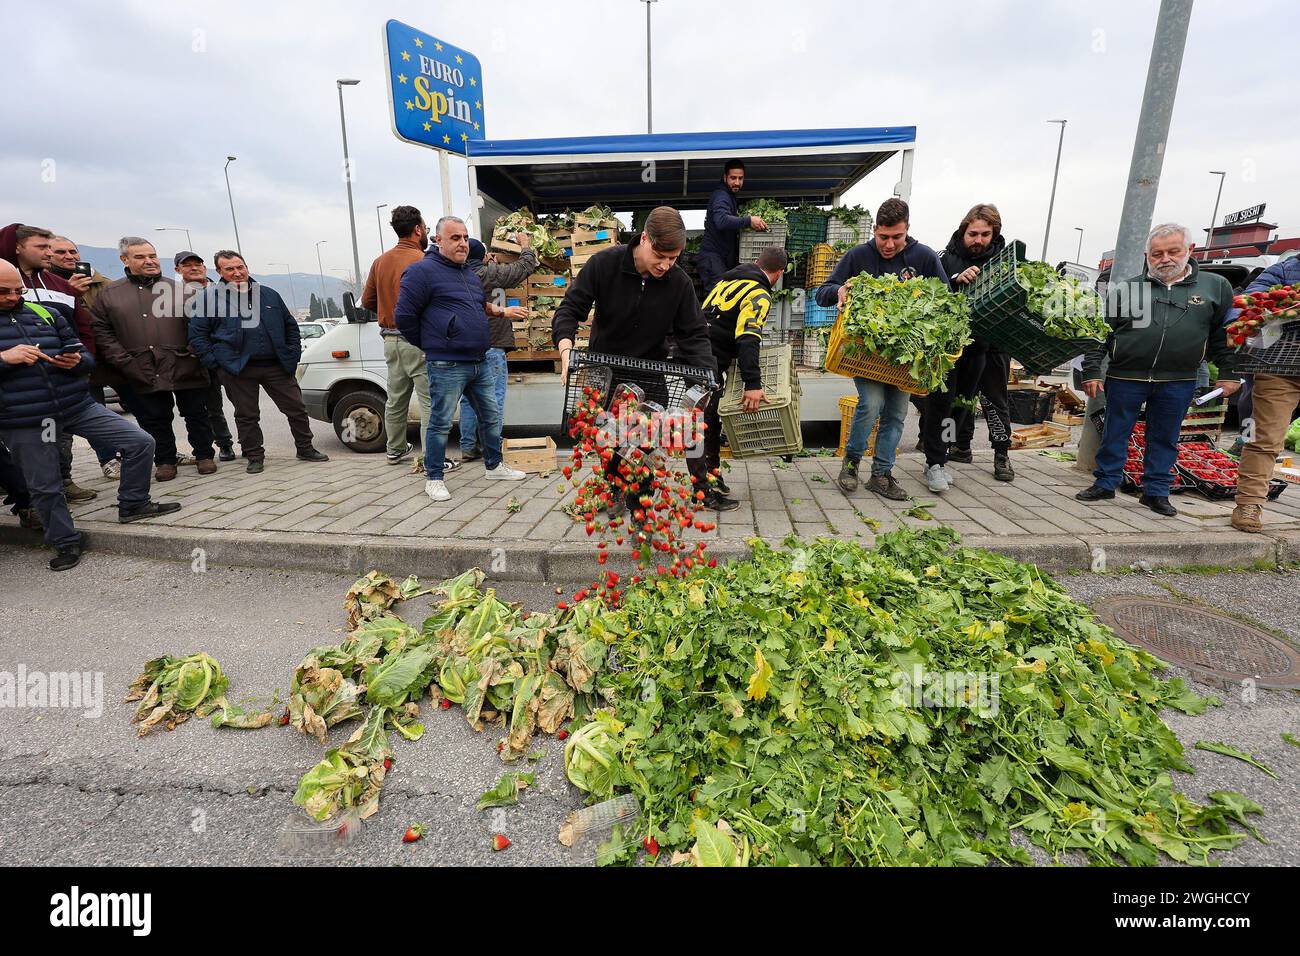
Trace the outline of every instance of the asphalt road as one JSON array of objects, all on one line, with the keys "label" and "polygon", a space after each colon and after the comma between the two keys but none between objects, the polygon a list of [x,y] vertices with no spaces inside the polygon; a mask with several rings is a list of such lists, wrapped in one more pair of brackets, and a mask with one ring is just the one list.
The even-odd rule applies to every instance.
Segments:
[{"label": "asphalt road", "polygon": [[[564,779],[560,742],[538,736],[537,785],[524,792],[519,807],[476,813],[474,803],[505,769],[494,751],[498,732],[474,733],[456,710],[424,712],[427,733],[420,742],[395,741],[396,764],[384,788],[381,808],[352,842],[327,849],[296,832],[310,823],[290,802],[298,778],[322,756],[318,743],[285,727],[258,731],[214,730],[199,720],[139,740],[128,722],[134,708],[121,699],[145,660],[163,653],[209,652],[224,664],[232,681],[231,700],[284,698],[292,669],[308,649],[342,638],[342,598],[351,576],[219,567],[198,574],[185,565],[91,553],[67,576],[31,571],[31,552],[0,552],[0,580],[7,582],[6,613],[0,626],[0,670],[102,672],[104,705],[98,718],[67,709],[0,708],[0,864],[78,865],[101,864],[298,864],[316,861],[411,865],[468,864],[499,865],[583,863],[555,839],[564,815],[583,804],[582,795]],[[1300,694],[1262,691],[1253,703],[1220,688],[1196,686],[1225,700],[1200,719],[1170,711],[1165,718],[1186,744],[1196,775],[1178,775],[1177,785],[1195,799],[1214,789],[1238,789],[1267,808],[1259,827],[1270,843],[1246,842],[1221,859],[1224,864],[1300,865],[1300,750],[1280,741],[1281,730],[1300,735]],[[1167,594],[1167,587],[1235,611],[1245,609],[1261,623],[1300,640],[1294,605],[1298,575],[1253,572],[1237,574],[1065,578],[1069,590],[1084,601],[1118,593]],[[1235,760],[1191,749],[1197,739],[1223,740],[1257,755],[1280,775],[1277,781]],[[553,587],[535,584],[501,587],[501,597],[538,608],[556,601]],[[399,834],[414,821],[430,828],[422,843],[402,845]],[[417,624],[426,615],[431,598],[423,596],[402,610]],[[502,854],[490,850],[492,833],[504,832],[514,844]],[[341,742],[350,730],[345,724],[331,740]]]}]

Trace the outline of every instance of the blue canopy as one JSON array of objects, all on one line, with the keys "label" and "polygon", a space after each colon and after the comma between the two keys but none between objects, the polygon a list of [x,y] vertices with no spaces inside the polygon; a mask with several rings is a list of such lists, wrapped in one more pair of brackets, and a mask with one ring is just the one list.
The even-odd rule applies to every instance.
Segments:
[{"label": "blue canopy", "polygon": [[915,148],[915,126],[897,127],[647,134],[539,139],[470,141],[467,159],[481,191],[509,209],[528,204],[535,212],[549,212],[601,203],[618,210],[633,210],[670,202],[679,209],[702,208],[722,176],[723,163],[732,157],[746,161],[745,198],[767,197],[789,204],[804,202],[825,206],[896,152]]}]

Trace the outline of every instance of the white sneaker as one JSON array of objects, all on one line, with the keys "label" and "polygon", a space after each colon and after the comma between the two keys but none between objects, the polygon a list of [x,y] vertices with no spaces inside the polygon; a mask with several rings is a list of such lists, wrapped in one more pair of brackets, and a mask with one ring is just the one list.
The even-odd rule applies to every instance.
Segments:
[{"label": "white sneaker", "polygon": [[944,478],[947,482],[949,486],[955,485],[954,472],[948,472],[946,465],[940,467]]},{"label": "white sneaker", "polygon": [[925,477],[928,489],[934,493],[942,493],[948,489],[949,483],[944,474],[943,467],[939,465],[933,465],[928,467],[925,473]]},{"label": "white sneaker", "polygon": [[511,468],[501,461],[495,468],[484,471],[486,478],[490,480],[497,480],[518,481],[526,479],[526,473]]},{"label": "white sneaker", "polygon": [[120,460],[114,458],[102,466],[102,472],[105,478],[111,480],[120,480],[121,472],[121,465]]},{"label": "white sneaker", "polygon": [[426,494],[434,501],[446,501],[451,499],[451,496],[445,485],[444,481],[430,479],[426,480],[425,489]]}]

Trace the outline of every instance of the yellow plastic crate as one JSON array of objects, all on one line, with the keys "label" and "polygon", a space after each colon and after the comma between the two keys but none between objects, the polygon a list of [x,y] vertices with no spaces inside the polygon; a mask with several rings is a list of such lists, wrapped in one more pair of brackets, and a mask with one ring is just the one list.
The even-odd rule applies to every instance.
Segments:
[{"label": "yellow plastic crate", "polygon": [[[841,413],[841,426],[839,443],[836,454],[839,458],[845,455],[847,442],[851,431],[852,421],[858,405],[857,395],[843,397],[838,401]],[[864,456],[868,458],[874,455],[877,436],[879,428],[879,417],[872,425]]]},{"label": "yellow plastic crate", "polygon": [[892,385],[907,393],[922,396],[928,395],[928,390],[921,388],[912,377],[908,368],[886,360],[877,355],[867,354],[851,357],[846,354],[848,340],[843,331],[843,317],[842,312],[837,318],[827,345],[826,370],[836,374],[854,377],[861,377]]}]

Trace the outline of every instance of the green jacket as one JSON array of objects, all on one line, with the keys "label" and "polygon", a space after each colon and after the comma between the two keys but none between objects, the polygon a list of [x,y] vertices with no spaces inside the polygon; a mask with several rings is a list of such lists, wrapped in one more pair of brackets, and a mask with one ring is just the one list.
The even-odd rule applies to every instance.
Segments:
[{"label": "green jacket", "polygon": [[1127,380],[1150,381],[1182,381],[1195,379],[1200,362],[1207,359],[1217,365],[1222,378],[1235,366],[1236,351],[1228,345],[1224,325],[1228,311],[1232,308],[1233,292],[1227,280],[1218,274],[1202,273],[1193,259],[1190,274],[1169,288],[1145,272],[1118,288],[1112,283],[1107,300],[1107,320],[1112,330],[1103,346],[1085,356],[1082,379],[1101,380],[1100,367],[1103,356],[1110,358],[1107,376]]}]

